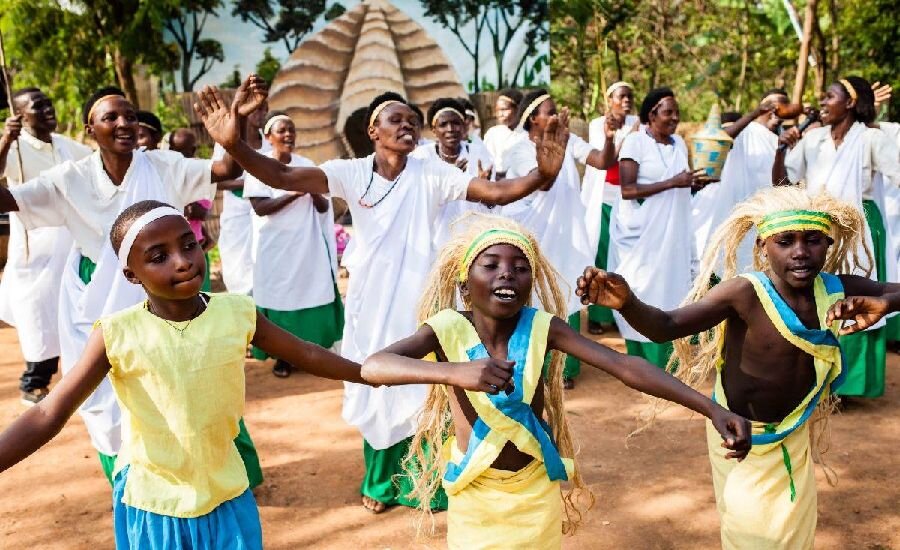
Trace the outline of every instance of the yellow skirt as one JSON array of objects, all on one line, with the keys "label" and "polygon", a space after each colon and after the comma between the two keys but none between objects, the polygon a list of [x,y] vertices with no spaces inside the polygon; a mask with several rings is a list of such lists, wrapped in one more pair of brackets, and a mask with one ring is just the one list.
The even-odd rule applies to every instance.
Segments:
[{"label": "yellow skirt", "polygon": [[[726,449],[721,447],[722,438],[707,420],[707,439],[717,506],[720,515],[722,548],[726,550],[736,549],[747,550],[803,550],[813,548],[817,517],[817,497],[813,463],[811,455],[808,422],[804,424],[778,444],[755,447],[743,462],[725,459]],[[753,421],[753,433],[762,433],[764,424]],[[788,472],[785,450],[789,458],[791,473]],[[792,500],[792,481],[794,496]]]},{"label": "yellow skirt", "polygon": [[550,481],[543,462],[535,460],[517,472],[489,468],[471,483],[457,493],[448,496],[448,549],[487,550],[520,548],[547,549],[557,549],[561,547],[562,531],[562,505],[560,485],[558,481]]}]

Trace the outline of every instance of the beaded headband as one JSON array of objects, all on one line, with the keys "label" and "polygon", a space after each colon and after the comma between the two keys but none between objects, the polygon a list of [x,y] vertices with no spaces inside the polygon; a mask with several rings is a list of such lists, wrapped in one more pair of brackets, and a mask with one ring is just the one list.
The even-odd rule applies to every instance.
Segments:
[{"label": "beaded headband", "polygon": [[828,235],[831,230],[831,217],[824,212],[807,210],[784,210],[764,216],[757,226],[758,237],[764,239],[776,234],[789,231],[820,231]]},{"label": "beaded headband", "polygon": [[92,116],[95,108],[98,104],[107,99],[116,97],[125,99],[123,95],[117,94],[109,94],[99,97],[92,105],[88,112],[87,119],[87,123],[90,124],[92,120]]},{"label": "beaded headband", "polygon": [[543,94],[534,99],[524,110],[520,119],[517,126],[518,129],[523,129],[525,123],[528,119],[534,110],[542,103],[547,100],[552,98],[549,94]]},{"label": "beaded headband", "polygon": [[849,81],[845,79],[840,79],[839,81],[846,90],[849,95],[853,101],[857,101],[858,96],[856,91]]},{"label": "beaded headband", "polygon": [[263,135],[268,135],[271,129],[277,121],[283,120],[292,121],[292,119],[286,115],[280,114],[275,116],[274,116],[268,120],[264,126],[263,131]]},{"label": "beaded headband", "polygon": [[442,114],[450,112],[457,114],[461,120],[465,121],[465,116],[458,110],[452,107],[444,107],[435,112],[435,113],[431,120],[431,126],[435,128],[438,117]]},{"label": "beaded headband", "polygon": [[392,104],[399,103],[403,102],[396,100],[387,100],[376,106],[371,115],[369,121],[369,127],[374,126],[374,122],[383,110],[387,107]]},{"label": "beaded headband", "polygon": [[606,93],[606,97],[611,97],[615,90],[619,88],[625,87],[634,89],[630,83],[623,81],[619,81],[612,84],[607,88]]},{"label": "beaded headband", "polygon": [[521,250],[525,255],[531,267],[536,267],[535,252],[528,237],[517,231],[506,229],[490,229],[477,236],[470,245],[460,262],[459,281],[466,283],[470,266],[481,252],[496,244],[509,244]]}]

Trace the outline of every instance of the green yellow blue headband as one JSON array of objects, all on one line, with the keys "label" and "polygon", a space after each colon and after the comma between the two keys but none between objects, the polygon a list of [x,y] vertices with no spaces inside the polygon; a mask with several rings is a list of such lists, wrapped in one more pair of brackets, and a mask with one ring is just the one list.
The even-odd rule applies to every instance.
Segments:
[{"label": "green yellow blue headband", "polygon": [[791,231],[820,231],[828,235],[831,230],[831,217],[824,212],[807,210],[785,210],[770,214],[764,217],[757,226],[758,235],[761,240],[779,233]]},{"label": "green yellow blue headband", "polygon": [[517,231],[506,229],[490,229],[477,236],[472,242],[460,262],[459,282],[467,282],[469,268],[476,258],[486,249],[497,244],[508,244],[520,249],[525,255],[532,269],[536,266],[535,252],[530,240],[527,236]]}]

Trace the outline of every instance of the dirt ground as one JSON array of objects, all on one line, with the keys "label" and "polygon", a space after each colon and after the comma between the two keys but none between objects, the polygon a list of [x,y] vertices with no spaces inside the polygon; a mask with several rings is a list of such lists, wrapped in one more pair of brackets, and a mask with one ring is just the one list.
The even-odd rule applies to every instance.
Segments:
[{"label": "dirt ground", "polygon": [[[438,535],[426,544],[413,541],[413,511],[397,508],[375,517],[359,506],[358,486],[363,470],[360,436],[340,419],[341,384],[298,373],[286,380],[272,377],[269,364],[248,361],[246,422],[257,446],[266,478],[257,495],[266,548],[440,548],[446,515],[437,514]],[[581,446],[580,467],[598,500],[576,535],[565,539],[565,548],[618,549],[717,548],[718,522],[706,456],[703,421],[682,410],[669,410],[652,429],[626,443],[626,435],[636,426],[635,415],[643,405],[638,395],[606,375],[588,367],[567,397],[571,424]],[[881,399],[857,403],[833,419],[830,462],[840,477],[837,486],[831,488],[818,471],[819,509],[817,548],[882,550],[900,547],[900,488],[895,477],[898,461],[894,453],[900,446],[900,357],[889,356],[887,394]],[[80,419],[76,415],[51,443],[27,460],[0,475],[0,548],[80,549],[113,547],[110,491]],[[6,426],[24,411],[17,389],[21,358],[14,329],[0,327],[0,426]],[[608,336],[601,341],[621,349],[621,339]]]}]

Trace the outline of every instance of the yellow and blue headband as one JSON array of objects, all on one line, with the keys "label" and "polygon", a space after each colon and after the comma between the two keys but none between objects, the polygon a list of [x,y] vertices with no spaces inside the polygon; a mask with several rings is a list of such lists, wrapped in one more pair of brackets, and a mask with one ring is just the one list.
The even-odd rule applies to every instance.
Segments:
[{"label": "yellow and blue headband", "polygon": [[785,210],[766,215],[757,226],[758,237],[763,240],[775,234],[791,231],[820,231],[829,236],[831,229],[832,221],[830,216],[824,212],[807,210]]},{"label": "yellow and blue headband", "polygon": [[514,230],[497,228],[485,231],[476,237],[470,245],[460,262],[459,271],[459,282],[467,282],[469,269],[478,255],[488,248],[498,244],[509,244],[521,250],[525,255],[532,269],[536,266],[536,256],[530,240],[526,235]]}]

